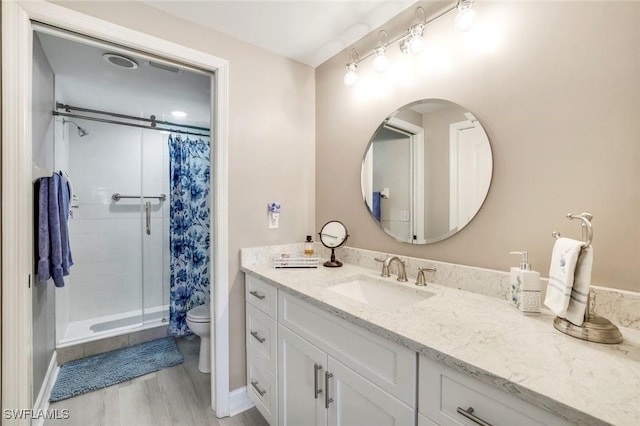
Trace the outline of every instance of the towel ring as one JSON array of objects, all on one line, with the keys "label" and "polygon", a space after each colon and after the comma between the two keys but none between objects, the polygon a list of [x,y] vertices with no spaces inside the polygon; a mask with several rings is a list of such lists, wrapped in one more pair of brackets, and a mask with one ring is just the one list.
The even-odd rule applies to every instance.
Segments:
[{"label": "towel ring", "polygon": [[[596,315],[591,312],[592,306],[592,293],[590,288],[588,295],[583,324],[578,326],[570,322],[565,318],[557,317],[554,320],[554,328],[563,333],[575,338],[588,341],[607,344],[617,344],[622,342],[623,338],[621,333],[617,327],[607,319]],[[593,237],[593,231],[591,222],[593,218],[592,214],[588,212],[584,212],[578,215],[569,213],[566,216],[568,220],[578,219],[582,221],[582,232],[583,248],[590,247]],[[560,233],[553,231],[552,236],[557,239],[560,238]]]},{"label": "towel ring", "polygon": [[[591,245],[593,238],[593,232],[592,223],[593,215],[589,212],[584,212],[578,215],[570,213],[566,214],[566,218],[570,220],[577,219],[582,220],[582,239],[584,243],[582,247],[588,247]],[[552,234],[553,237],[557,239],[561,236],[559,232],[554,231]]]}]

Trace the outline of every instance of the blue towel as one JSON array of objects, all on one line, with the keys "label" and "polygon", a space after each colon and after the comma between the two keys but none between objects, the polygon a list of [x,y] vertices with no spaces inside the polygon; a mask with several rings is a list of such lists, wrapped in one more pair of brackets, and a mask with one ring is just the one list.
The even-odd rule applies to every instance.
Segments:
[{"label": "blue towel", "polygon": [[381,194],[378,190],[373,192],[372,207],[372,211],[374,216],[377,220],[379,223],[381,220]]},{"label": "blue towel", "polygon": [[49,192],[48,188],[49,182],[49,178],[41,178],[37,181],[39,186],[38,193],[38,257],[39,259],[37,269],[38,277],[38,281],[46,281],[50,278],[49,257],[49,232],[48,209],[48,204]]},{"label": "blue towel", "polygon": [[68,229],[69,199],[69,191],[67,181],[57,173],[52,176],[39,179],[38,226],[38,252],[39,256],[38,269],[38,281],[45,281],[52,277],[56,287],[64,287],[64,276],[69,275],[69,269],[73,264],[70,248]]}]

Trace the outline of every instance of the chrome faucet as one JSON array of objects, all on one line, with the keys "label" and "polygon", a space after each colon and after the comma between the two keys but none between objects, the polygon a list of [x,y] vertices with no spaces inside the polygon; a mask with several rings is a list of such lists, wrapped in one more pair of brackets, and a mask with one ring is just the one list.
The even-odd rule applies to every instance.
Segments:
[{"label": "chrome faucet", "polygon": [[415,284],[417,286],[426,286],[427,282],[424,273],[427,272],[436,272],[436,268],[422,268],[420,267],[419,266]]},{"label": "chrome faucet", "polygon": [[397,264],[398,275],[397,280],[403,282],[409,281],[407,279],[405,267],[405,262],[396,256],[390,256],[385,259],[381,259],[377,258],[375,260],[383,263],[382,268],[381,276],[386,277],[390,277],[390,265],[395,261]]}]

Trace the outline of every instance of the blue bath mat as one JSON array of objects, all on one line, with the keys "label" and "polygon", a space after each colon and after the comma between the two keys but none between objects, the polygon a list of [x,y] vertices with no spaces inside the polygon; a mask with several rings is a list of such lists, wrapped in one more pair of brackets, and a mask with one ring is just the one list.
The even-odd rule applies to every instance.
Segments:
[{"label": "blue bath mat", "polygon": [[134,346],[116,350],[69,362],[62,365],[55,384],[50,395],[50,402],[59,401],[126,381],[156,371],[182,363],[183,357],[179,351],[174,337],[170,336],[164,338]]}]

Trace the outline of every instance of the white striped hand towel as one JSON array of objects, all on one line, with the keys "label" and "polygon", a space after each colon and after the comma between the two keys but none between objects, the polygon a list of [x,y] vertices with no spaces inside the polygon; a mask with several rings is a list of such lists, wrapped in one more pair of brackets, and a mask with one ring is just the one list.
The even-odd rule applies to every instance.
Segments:
[{"label": "white striped hand towel", "polygon": [[545,300],[544,304],[557,315],[564,318],[566,315],[574,282],[574,276],[577,263],[583,242],[567,238],[559,238],[554,245],[553,249],[549,275],[549,281]]},{"label": "white striped hand towel", "polygon": [[591,275],[593,260],[593,247],[590,246],[581,250],[576,267],[573,287],[571,293],[570,299],[565,318],[572,323],[579,326],[583,324],[585,312],[587,307],[589,290],[591,283]]}]

